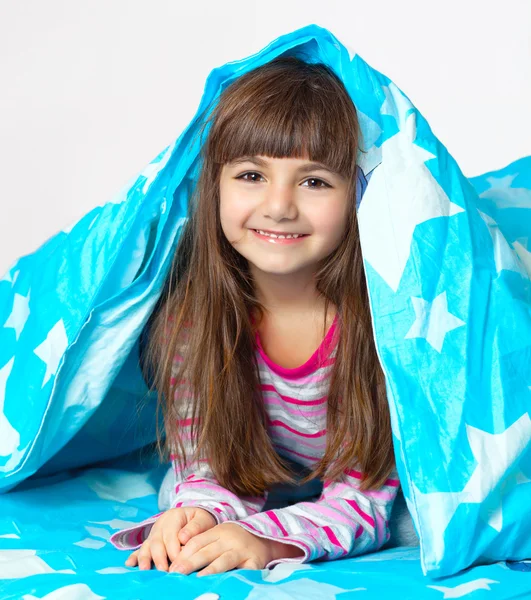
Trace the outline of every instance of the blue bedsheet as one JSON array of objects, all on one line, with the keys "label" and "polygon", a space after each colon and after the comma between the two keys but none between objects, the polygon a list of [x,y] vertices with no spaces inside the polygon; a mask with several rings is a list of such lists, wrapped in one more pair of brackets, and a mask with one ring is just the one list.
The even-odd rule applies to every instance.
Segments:
[{"label": "blue bedsheet", "polygon": [[87,468],[65,471],[57,475],[28,480],[11,492],[0,497],[0,596],[2,600],[39,598],[69,600],[177,598],[181,600],[255,600],[266,598],[285,600],[318,600],[358,598],[405,600],[459,598],[500,600],[531,597],[531,564],[510,565],[505,562],[470,568],[455,576],[433,581],[422,574],[419,546],[394,548],[350,559],[296,565],[285,563],[268,570],[235,570],[222,574],[200,578],[155,570],[141,571],[123,564],[129,553],[118,552],[108,540],[115,530],[148,517],[157,512],[157,491],[166,469],[148,456],[135,452],[124,457]]}]

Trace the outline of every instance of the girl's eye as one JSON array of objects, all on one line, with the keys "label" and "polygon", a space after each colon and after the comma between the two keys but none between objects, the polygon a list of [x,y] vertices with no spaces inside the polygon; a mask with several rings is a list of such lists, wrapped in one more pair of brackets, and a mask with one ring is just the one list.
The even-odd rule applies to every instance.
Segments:
[{"label": "girl's eye", "polygon": [[[312,177],[304,181],[315,181],[319,182],[324,185],[320,186],[307,186],[311,189],[319,189],[327,187],[332,187],[327,184],[327,183],[320,179]],[[235,178],[238,179],[242,179],[249,182],[254,182],[255,180],[250,179],[246,179],[244,178],[248,175],[258,175],[260,178],[261,176],[259,173],[255,172],[247,172]]]}]

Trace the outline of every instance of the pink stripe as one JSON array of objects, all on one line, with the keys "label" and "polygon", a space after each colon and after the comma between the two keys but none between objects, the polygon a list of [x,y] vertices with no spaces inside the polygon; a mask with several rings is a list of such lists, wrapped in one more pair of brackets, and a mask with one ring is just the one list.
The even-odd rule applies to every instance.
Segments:
[{"label": "pink stripe", "polygon": [[275,426],[279,426],[284,428],[296,435],[307,438],[316,438],[323,437],[326,433],[326,429],[324,429],[312,434],[307,434],[296,430],[292,428],[285,423],[280,420],[272,420],[268,420],[269,425]]},{"label": "pink stripe", "polygon": [[352,469],[347,469],[346,471],[345,469],[345,474],[351,477],[361,480],[362,478],[362,473],[359,471]]},{"label": "pink stripe", "polygon": [[269,384],[264,384],[260,386],[262,391],[269,391],[274,392],[280,396],[285,402],[298,405],[302,405],[311,406],[326,403],[327,399],[327,396],[313,400],[301,400],[297,399],[284,395],[280,394],[273,385]]},{"label": "pink stripe", "polygon": [[364,529],[361,525],[362,524],[358,524],[358,527],[356,531],[355,538],[356,539],[357,539],[363,534],[365,530]]},{"label": "pink stripe", "polygon": [[[289,406],[285,405],[283,401],[274,396],[268,394],[264,396],[264,403],[267,405],[276,405],[281,407],[285,411],[300,418],[301,412],[300,408],[292,408]],[[327,413],[327,405],[323,408],[315,411],[308,411],[307,416],[318,416],[323,415]]]},{"label": "pink stripe", "polygon": [[[289,375],[286,377],[290,382],[294,384],[305,385],[307,386],[311,384],[315,385],[321,383],[329,377],[330,371],[322,369],[316,369],[311,375],[310,373],[302,375],[299,377],[294,377],[293,374]],[[274,373],[273,377],[280,379],[282,379],[282,376],[279,376],[278,373]],[[260,361],[262,365],[269,366],[262,359]]]},{"label": "pink stripe", "polygon": [[375,524],[374,519],[364,512],[355,501],[347,499],[344,500],[361,516],[374,528]]},{"label": "pink stripe", "polygon": [[340,543],[330,527],[324,525],[323,529],[332,543],[339,547],[346,553],[347,551]]},{"label": "pink stripe", "polygon": [[328,517],[332,521],[339,521],[347,525],[352,526],[352,518],[347,518],[345,515],[345,507],[341,505],[339,501],[335,499],[327,499],[326,502],[332,507],[336,508],[337,510],[330,509],[321,503],[315,503],[315,509],[320,512],[324,515]]},{"label": "pink stripe", "polygon": [[282,525],[277,517],[273,511],[264,511],[263,515],[267,517],[276,524],[283,534],[285,536],[289,535],[288,534],[288,533],[284,527]]},{"label": "pink stripe", "polygon": [[199,420],[199,418],[194,418],[196,419],[190,418],[186,418],[188,419],[184,419],[178,420],[178,424],[181,426],[186,426],[190,425],[194,422],[198,422]]}]

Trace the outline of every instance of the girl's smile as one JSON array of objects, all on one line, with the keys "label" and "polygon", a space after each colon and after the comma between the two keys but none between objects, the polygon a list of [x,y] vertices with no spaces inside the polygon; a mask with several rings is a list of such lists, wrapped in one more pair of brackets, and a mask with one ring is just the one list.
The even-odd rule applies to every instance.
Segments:
[{"label": "girl's smile", "polygon": [[252,229],[251,230],[256,238],[267,243],[278,245],[284,245],[295,244],[299,243],[304,239],[310,234],[302,235],[296,238],[285,238],[273,237],[269,235],[265,235],[261,234],[258,230]]}]

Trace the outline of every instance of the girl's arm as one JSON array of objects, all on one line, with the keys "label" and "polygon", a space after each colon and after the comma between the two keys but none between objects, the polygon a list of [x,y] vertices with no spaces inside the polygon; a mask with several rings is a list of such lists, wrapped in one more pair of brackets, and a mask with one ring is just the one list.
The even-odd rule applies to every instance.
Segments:
[{"label": "girl's arm", "polygon": [[[208,461],[203,460],[191,462],[184,471],[180,471],[177,460],[173,460],[160,488],[158,505],[167,509],[192,506],[205,509],[214,516],[218,524],[230,520],[237,520],[249,517],[259,512],[266,503],[268,490],[261,496],[253,496],[240,497],[220,485],[215,478],[210,468]],[[162,512],[160,512],[131,527],[115,532],[110,538],[111,543],[118,549],[137,549],[148,536],[153,525]],[[190,424],[186,421],[181,424],[184,430],[185,449],[190,457],[193,453],[186,440],[190,440],[186,428]]]},{"label": "girl's arm", "polygon": [[349,557],[377,550],[387,542],[390,536],[389,523],[392,507],[398,491],[399,481],[396,469],[378,491],[363,492],[359,490],[360,472],[349,468],[344,474],[344,482],[325,482],[321,496],[315,501],[303,501],[284,508],[268,510],[234,522],[256,536],[287,544],[292,544],[298,547],[299,553],[287,551],[284,557],[277,558],[269,562],[266,569],[282,562],[303,563],[318,559],[327,560]]}]

